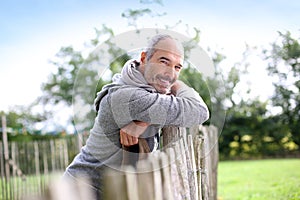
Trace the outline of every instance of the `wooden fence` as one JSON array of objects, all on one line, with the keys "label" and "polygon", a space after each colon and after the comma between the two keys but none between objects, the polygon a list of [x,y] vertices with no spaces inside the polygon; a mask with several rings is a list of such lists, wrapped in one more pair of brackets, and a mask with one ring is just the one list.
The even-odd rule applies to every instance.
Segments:
[{"label": "wooden fence", "polygon": [[[150,154],[144,159],[138,161],[136,168],[132,166],[123,166],[122,170],[116,170],[109,168],[105,174],[104,187],[104,199],[107,200],[198,200],[217,200],[217,177],[218,155],[218,130],[213,126],[205,127],[201,126],[190,129],[186,129],[173,127],[164,128],[162,132],[163,146],[161,150]],[[88,199],[93,195],[89,191],[89,186],[83,181],[73,185],[62,183],[53,184],[49,191],[49,198],[44,198],[48,200],[77,200]]]},{"label": "wooden fence", "polygon": [[117,200],[146,200],[144,199],[157,200],[213,200],[217,199],[217,176],[218,154],[218,135],[217,130],[214,126],[206,127],[201,126],[199,131],[198,127],[187,130],[182,128],[170,127],[163,129],[163,150],[149,155],[147,159],[138,161],[136,169],[131,166],[124,166],[122,171],[118,171],[110,169],[107,173],[105,179],[105,199],[108,200],[112,199]]},{"label": "wooden fence", "polygon": [[5,116],[2,119],[2,137],[0,141],[0,200],[21,199],[27,196],[41,196],[46,192],[50,179],[56,173],[62,173],[73,158],[79,151],[83,143],[85,143],[86,137],[81,134],[61,139],[54,139],[46,141],[15,142],[7,142],[6,121]]},{"label": "wooden fence", "polygon": [[[180,199],[203,200],[217,199],[218,132],[216,128],[212,126],[202,126],[189,129],[170,127],[162,129],[162,144],[163,148],[159,151],[149,155],[145,160],[139,161],[136,169],[129,166],[124,166],[123,172],[111,170],[107,172],[105,185],[106,191],[106,200],[117,199],[126,199],[130,200],[145,199]],[[6,200],[13,199],[31,199],[35,197],[39,199],[60,199],[66,199],[67,190],[62,190],[63,187],[58,182],[56,187],[48,188],[52,175],[57,172],[61,174],[87,139],[80,134],[74,137],[47,141],[19,142],[7,142],[6,127],[2,123],[2,141],[0,144],[0,164],[1,168],[0,187],[0,199]],[[78,199],[87,199],[88,193],[83,185],[74,190],[74,188],[68,192]]]}]

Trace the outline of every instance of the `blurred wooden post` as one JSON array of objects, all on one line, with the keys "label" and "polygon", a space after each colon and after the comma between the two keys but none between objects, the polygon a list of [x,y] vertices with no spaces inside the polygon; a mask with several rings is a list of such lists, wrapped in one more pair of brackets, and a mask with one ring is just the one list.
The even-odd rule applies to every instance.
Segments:
[{"label": "blurred wooden post", "polygon": [[64,166],[62,167],[66,168],[68,166],[69,162],[68,151],[68,147],[66,139],[63,139],[63,147],[64,157],[63,155],[64,159]]},{"label": "blurred wooden post", "polygon": [[78,152],[80,152],[83,145],[83,135],[81,133],[77,133],[77,138]]},{"label": "blurred wooden post", "polygon": [[117,200],[126,200],[128,199],[127,194],[126,180],[125,173],[124,173],[121,171],[116,170],[109,168],[108,167],[106,173],[105,171],[104,182],[104,198],[102,199],[108,200],[112,199]]},{"label": "blurred wooden post", "polygon": [[44,171],[44,175],[48,175],[49,170],[48,169],[48,159],[47,157],[48,147],[46,142],[44,142],[43,145],[43,157]]},{"label": "blurred wooden post", "polygon": [[0,176],[0,183],[2,191],[2,193],[0,193],[0,199],[6,199],[4,198],[5,196],[5,185],[4,180],[5,176],[4,173],[5,175],[4,168],[4,160],[3,155],[4,157],[3,152],[2,141],[0,141],[0,173],[1,171]]},{"label": "blurred wooden post", "polygon": [[170,200],[174,200],[174,196],[173,192],[174,188],[173,183],[171,179],[171,164],[167,154],[168,153],[162,152],[160,154],[160,163],[162,178],[163,182],[162,185],[163,199]]},{"label": "blurred wooden post", "polygon": [[204,151],[202,155],[203,162],[203,166],[205,170],[207,179],[206,181],[208,185],[208,190],[207,194],[209,199],[217,199],[217,184],[218,164],[219,159],[218,146],[218,129],[214,126],[201,126],[200,129],[203,135],[204,140],[204,144],[203,149],[205,149],[205,153]]},{"label": "blurred wooden post", "polygon": [[2,134],[3,146],[4,154],[5,170],[5,175],[7,183],[9,182],[10,178],[9,160],[9,151],[8,146],[7,131],[6,120],[6,116],[4,115],[2,115]]},{"label": "blurred wooden post", "polygon": [[158,155],[151,154],[148,158],[152,166],[151,173],[151,175],[153,179],[154,198],[156,200],[163,200],[163,193],[162,189],[163,187],[162,174],[160,169],[160,165],[158,157]]},{"label": "blurred wooden post", "polygon": [[138,193],[139,195],[139,199],[144,199],[145,197],[148,199],[155,199],[154,182],[153,169],[150,160],[146,159],[138,161],[137,164],[137,181],[140,183],[144,183],[138,185],[139,189]]},{"label": "blurred wooden post", "polygon": [[166,153],[167,153],[170,165],[170,177],[172,184],[173,192],[172,190],[173,196],[173,198],[176,200],[181,198],[181,196],[183,188],[181,187],[180,180],[177,168],[176,161],[175,150],[172,148],[168,148],[166,149]]},{"label": "blurred wooden post", "polygon": [[50,140],[50,147],[51,157],[52,171],[56,171],[56,159],[55,152],[56,154],[55,148],[55,144],[54,140]]},{"label": "blurred wooden post", "polygon": [[187,140],[188,138],[187,145],[188,147],[187,154],[189,154],[189,159],[188,163],[189,163],[188,167],[189,173],[189,178],[190,190],[191,200],[198,200],[199,198],[198,193],[197,180],[195,156],[193,141],[193,138],[191,134],[189,134]]},{"label": "blurred wooden post", "polygon": [[41,183],[40,168],[39,150],[38,142],[36,141],[34,141],[34,153],[35,157],[34,155],[35,159],[35,171],[37,182],[38,183],[37,186],[37,191],[39,195],[41,192]]},{"label": "blurred wooden post", "polygon": [[136,171],[134,167],[130,165],[127,166],[122,169],[128,173],[125,174],[126,178],[126,182],[127,188],[126,186],[127,196],[129,200],[139,200],[138,193],[138,186],[137,175]]},{"label": "blurred wooden post", "polygon": [[199,139],[201,140],[200,145],[201,143],[200,150],[200,161],[199,172],[201,175],[201,188],[200,188],[202,191],[202,200],[209,200],[209,195],[210,189],[209,191],[208,173],[209,173],[207,169],[208,168],[206,160],[206,158],[205,153],[206,155],[205,141],[203,136],[202,135]]}]

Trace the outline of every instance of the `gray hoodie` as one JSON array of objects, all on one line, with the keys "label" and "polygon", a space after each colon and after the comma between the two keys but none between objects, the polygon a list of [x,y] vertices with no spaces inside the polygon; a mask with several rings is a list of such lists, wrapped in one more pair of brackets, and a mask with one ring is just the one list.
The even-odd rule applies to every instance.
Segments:
[{"label": "gray hoodie", "polygon": [[121,74],[115,76],[112,84],[107,85],[99,92],[95,101],[95,106],[98,113],[93,127],[90,131],[90,135],[85,145],[66,170],[65,175],[74,178],[79,177],[90,178],[92,187],[101,194],[102,192],[101,184],[103,172],[106,166],[118,168],[121,164],[122,160],[122,147],[120,143],[120,137],[119,133],[120,129],[134,120],[148,122],[150,125],[142,136],[148,139],[148,143],[155,139],[155,136],[158,132],[159,128],[166,126],[190,127],[194,125],[201,124],[207,120],[209,116],[208,108],[199,95],[195,90],[187,86],[181,87],[177,93],[176,97],[172,95],[158,94],[152,86],[148,85],[142,74],[137,70],[138,62],[130,60],[123,67]]}]

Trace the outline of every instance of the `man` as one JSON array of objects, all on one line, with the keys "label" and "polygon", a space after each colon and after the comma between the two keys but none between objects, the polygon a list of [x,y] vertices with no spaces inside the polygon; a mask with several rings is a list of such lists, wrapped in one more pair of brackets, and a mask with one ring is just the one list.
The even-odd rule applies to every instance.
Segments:
[{"label": "man", "polygon": [[[101,185],[104,167],[106,166],[119,168],[117,167],[121,165],[123,157],[122,145],[130,148],[135,146],[142,136],[147,141],[150,151],[155,151],[158,147],[158,130],[164,126],[169,125],[181,127],[190,127],[197,124],[201,124],[208,119],[209,115],[207,107],[199,95],[193,90],[177,79],[182,68],[183,64],[184,55],[182,46],[173,38],[168,35],[157,35],[151,39],[146,51],[141,52],[140,60],[129,60],[124,66],[120,75],[114,76],[112,84],[104,86],[97,96],[95,103],[98,114],[85,146],[66,170],[65,176],[75,180],[81,177],[90,178],[92,187],[96,192],[99,200],[103,192]],[[133,152],[137,152],[133,148]]]}]

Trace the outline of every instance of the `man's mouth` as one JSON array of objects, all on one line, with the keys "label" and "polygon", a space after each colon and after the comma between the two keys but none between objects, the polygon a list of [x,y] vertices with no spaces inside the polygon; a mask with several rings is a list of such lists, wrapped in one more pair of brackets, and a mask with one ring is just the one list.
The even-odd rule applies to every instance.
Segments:
[{"label": "man's mouth", "polygon": [[161,86],[167,88],[171,85],[169,80],[167,79],[162,78],[158,78],[159,84]]},{"label": "man's mouth", "polygon": [[159,84],[160,86],[165,88],[169,88],[173,82],[171,78],[167,76],[163,76],[159,75],[156,77],[157,79],[158,86]]}]

